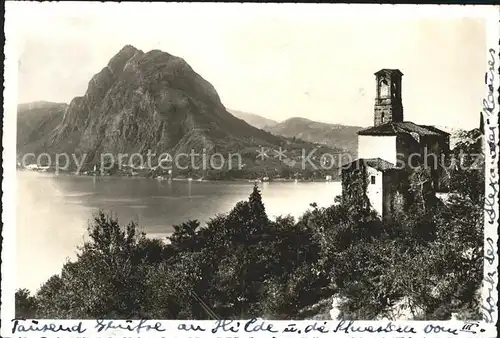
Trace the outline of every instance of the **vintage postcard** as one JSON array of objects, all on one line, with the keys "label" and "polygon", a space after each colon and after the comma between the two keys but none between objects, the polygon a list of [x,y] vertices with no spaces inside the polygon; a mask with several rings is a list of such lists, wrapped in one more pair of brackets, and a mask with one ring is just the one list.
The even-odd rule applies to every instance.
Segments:
[{"label": "vintage postcard", "polygon": [[2,337],[205,337],[318,337],[322,336],[439,337],[496,337],[498,265],[497,244],[498,208],[499,8],[492,6],[144,3],[56,2],[6,2],[2,206]]}]

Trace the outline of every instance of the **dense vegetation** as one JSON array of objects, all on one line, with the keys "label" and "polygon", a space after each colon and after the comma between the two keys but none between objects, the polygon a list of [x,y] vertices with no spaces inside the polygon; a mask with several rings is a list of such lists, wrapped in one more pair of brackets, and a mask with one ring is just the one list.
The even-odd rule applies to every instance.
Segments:
[{"label": "dense vegetation", "polygon": [[[26,289],[16,292],[16,315],[20,317],[59,318],[152,318],[175,319],[245,318],[256,316],[273,319],[299,319],[307,316],[303,309],[326,299],[338,298],[341,317],[353,319],[371,319],[394,316],[395,305],[410,310],[414,319],[449,319],[452,313],[458,313],[465,319],[478,319],[479,315],[476,292],[481,286],[482,272],[484,175],[480,168],[451,168],[449,181],[454,182],[454,193],[445,204],[416,188],[412,190],[415,202],[410,210],[390,223],[380,221],[372,211],[361,203],[347,203],[339,197],[329,208],[318,208],[315,204],[297,221],[290,217],[282,217],[275,220],[268,219],[259,189],[255,187],[248,200],[240,202],[227,214],[216,216],[204,226],[194,219],[176,226],[168,244],[159,239],[147,239],[133,222],[124,228],[115,220],[99,213],[89,228],[90,240],[81,247],[76,261],[65,264],[60,274],[52,276],[32,297]],[[477,153],[477,145],[461,143],[458,148]]]}]

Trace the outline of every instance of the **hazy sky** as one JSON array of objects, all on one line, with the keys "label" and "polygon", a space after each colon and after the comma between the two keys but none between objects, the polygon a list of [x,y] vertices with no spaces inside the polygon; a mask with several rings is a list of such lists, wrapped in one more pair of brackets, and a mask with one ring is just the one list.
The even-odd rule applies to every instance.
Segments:
[{"label": "hazy sky", "polygon": [[105,67],[110,58],[128,43],[144,51],[159,49],[184,58],[201,76],[214,85],[225,107],[259,114],[277,120],[298,116],[321,121],[365,126],[373,124],[373,107],[375,91],[375,79],[373,73],[382,68],[398,68],[404,73],[402,89],[405,119],[419,123],[456,127],[477,127],[485,88],[483,83],[486,60],[485,20],[478,18],[410,18],[395,11],[365,10],[363,15],[340,15],[333,5],[272,6],[226,5],[211,7],[193,4],[184,6],[143,4],[134,7],[117,4],[78,8],[59,3],[32,3],[28,7],[14,14],[17,34],[16,40],[19,56],[18,103],[40,100],[68,102],[75,96],[83,95],[91,77]]}]

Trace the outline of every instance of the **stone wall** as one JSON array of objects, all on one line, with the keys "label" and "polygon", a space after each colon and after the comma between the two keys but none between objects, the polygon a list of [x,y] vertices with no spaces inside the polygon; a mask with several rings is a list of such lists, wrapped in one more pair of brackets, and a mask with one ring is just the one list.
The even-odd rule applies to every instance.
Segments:
[{"label": "stone wall", "polygon": [[383,186],[384,198],[384,218],[388,220],[397,215],[398,214],[404,213],[407,206],[407,189],[406,178],[407,172],[405,171],[393,169],[394,170],[389,170],[384,173],[384,182]]},{"label": "stone wall", "polygon": [[431,175],[433,179],[433,183],[436,189],[444,191],[447,189],[443,179],[446,175],[446,172],[442,165],[443,164],[448,153],[449,141],[446,136],[436,136],[432,135],[419,136],[416,138],[408,134],[401,134],[397,136],[396,146],[398,157],[397,167],[400,168],[403,166],[411,171],[411,169],[423,165],[430,169]]},{"label": "stone wall", "polygon": [[342,168],[342,197],[346,203],[346,205],[351,205],[354,207],[358,203],[360,208],[367,209],[369,208],[370,202],[366,192],[367,192],[368,180],[366,166],[362,164],[358,166],[354,164],[347,168]]}]

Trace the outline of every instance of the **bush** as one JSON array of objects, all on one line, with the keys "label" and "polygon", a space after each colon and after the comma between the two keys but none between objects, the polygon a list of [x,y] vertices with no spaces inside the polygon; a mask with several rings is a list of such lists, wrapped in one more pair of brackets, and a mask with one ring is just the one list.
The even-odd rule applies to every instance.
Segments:
[{"label": "bush", "polygon": [[168,244],[159,239],[147,239],[134,222],[122,228],[117,219],[98,212],[89,228],[89,240],[79,249],[76,261],[65,264],[60,274],[50,278],[33,297],[26,289],[16,292],[16,316],[64,319],[73,318],[121,318],[200,319],[264,317],[270,319],[297,319],[304,308],[310,308],[333,296],[342,300],[339,308],[346,319],[373,319],[390,314],[394,307],[402,304],[421,319],[448,319],[452,312],[460,312],[467,318],[474,319],[479,315],[475,292],[480,286],[482,274],[482,224],[481,194],[464,188],[446,204],[439,204],[418,185],[412,185],[416,202],[409,211],[390,223],[381,221],[361,198],[356,206],[355,186],[328,208],[318,208],[315,203],[297,222],[291,217],[279,217],[273,221],[268,218],[259,189],[255,186],[247,201],[238,202],[230,212],[216,216],[203,227],[197,220],[190,220],[176,226]]},{"label": "bush", "polygon": [[18,289],[15,294],[15,314],[16,318],[35,318],[37,307],[37,301],[34,297],[30,295],[30,291],[26,289]]}]

